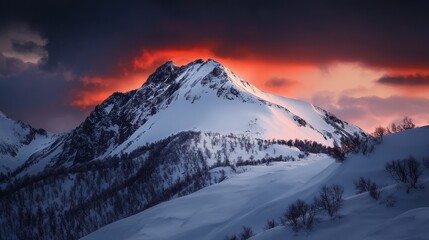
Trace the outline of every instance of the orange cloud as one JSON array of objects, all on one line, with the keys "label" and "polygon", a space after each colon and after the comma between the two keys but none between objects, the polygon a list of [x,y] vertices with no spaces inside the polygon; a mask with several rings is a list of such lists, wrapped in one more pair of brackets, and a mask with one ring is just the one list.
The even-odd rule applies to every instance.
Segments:
[{"label": "orange cloud", "polygon": [[136,73],[131,75],[125,74],[115,77],[86,76],[81,77],[80,79],[82,86],[78,89],[73,89],[71,92],[71,100],[70,105],[78,107],[84,110],[89,110],[96,105],[100,103],[108,97],[115,92],[126,92],[137,88],[141,86],[142,79],[146,79],[147,74]]},{"label": "orange cloud", "polygon": [[215,56],[212,52],[207,49],[189,49],[185,50],[177,49],[150,50],[143,49],[140,54],[134,57],[133,61],[134,69],[141,69],[146,70],[151,69],[160,65],[167,61],[171,60],[177,65],[184,65],[194,60],[201,58],[206,59],[211,58],[215,58]]},{"label": "orange cloud", "polygon": [[[87,75],[80,78],[81,87],[72,91],[71,105],[78,107],[87,111],[103,101],[114,92],[126,92],[140,87],[157,67],[167,61],[171,60],[177,65],[184,65],[196,59],[214,59],[220,62],[240,76],[262,90],[284,96],[312,101],[321,107],[339,114],[341,118],[362,127],[368,131],[372,131],[374,126],[383,125],[403,116],[403,109],[396,111],[396,107],[388,114],[378,115],[373,112],[370,107],[377,103],[390,102],[397,99],[390,96],[408,96],[413,95],[402,89],[390,88],[376,82],[380,77],[390,74],[404,73],[416,74],[406,69],[376,69],[357,63],[351,63],[335,62],[328,66],[320,66],[305,64],[296,64],[289,62],[273,61],[256,58],[249,55],[238,59],[218,56],[208,47],[199,47],[190,49],[183,49],[143,50],[131,58],[126,64],[122,64],[120,73],[115,76],[91,76]],[[360,100],[358,101],[345,101],[344,98],[338,102],[314,101],[314,97],[321,92],[327,92],[335,99],[345,95]],[[423,118],[427,116],[426,112],[419,114],[415,111],[407,114],[415,119],[419,123],[424,124]],[[415,99],[403,97],[402,100],[409,104],[406,108],[412,107]],[[389,101],[384,101],[368,96],[378,96]],[[387,104],[383,104],[387,107],[394,107]],[[358,105],[364,102],[364,106]]]}]

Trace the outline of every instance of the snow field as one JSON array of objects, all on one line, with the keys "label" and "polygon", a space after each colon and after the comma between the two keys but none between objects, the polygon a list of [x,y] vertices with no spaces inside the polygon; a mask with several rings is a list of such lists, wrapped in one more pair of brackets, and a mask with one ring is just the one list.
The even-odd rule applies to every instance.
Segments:
[{"label": "snow field", "polygon": [[[389,161],[411,156],[419,160],[429,156],[429,126],[387,136],[371,155],[350,155],[344,163],[339,163],[326,156],[316,155],[305,161],[275,163],[270,166],[260,166],[248,167],[244,174],[230,175],[228,179],[218,184],[207,187],[190,195],[165,202],[132,216],[108,225],[83,238],[84,239],[222,239],[227,235],[238,234],[243,226],[250,226],[256,235],[251,239],[332,239],[332,236],[343,236],[349,239],[427,239],[429,232],[427,225],[429,221],[429,170],[422,166],[423,174],[420,181],[426,186],[425,190],[413,190],[411,194],[406,194],[404,188],[392,180],[384,170],[384,166]],[[284,213],[288,205],[298,198],[309,201],[315,196],[322,185],[335,183],[341,185],[345,188],[343,207],[340,211],[341,218],[332,220],[324,218],[310,233],[304,231],[296,233],[285,227],[279,226],[270,230],[263,230],[267,220],[274,219],[278,222],[278,218]],[[392,194],[396,199],[395,207],[386,207],[381,200],[377,202],[366,193],[355,194],[353,182],[361,176],[366,177],[384,186],[382,193],[382,200]]]}]

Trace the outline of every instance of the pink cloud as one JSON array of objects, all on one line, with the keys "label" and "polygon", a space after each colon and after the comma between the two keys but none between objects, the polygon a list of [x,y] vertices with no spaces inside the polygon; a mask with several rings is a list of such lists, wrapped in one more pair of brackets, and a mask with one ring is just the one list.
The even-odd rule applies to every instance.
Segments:
[{"label": "pink cloud", "polygon": [[351,97],[342,95],[337,99],[333,97],[320,95],[316,95],[313,99],[313,103],[332,112],[341,118],[351,123],[355,124],[369,132],[373,131],[374,128],[378,126],[386,126],[401,119],[405,116],[412,117],[416,124],[420,126],[429,124],[429,99],[421,97],[397,96],[392,96],[384,98],[375,96]]}]

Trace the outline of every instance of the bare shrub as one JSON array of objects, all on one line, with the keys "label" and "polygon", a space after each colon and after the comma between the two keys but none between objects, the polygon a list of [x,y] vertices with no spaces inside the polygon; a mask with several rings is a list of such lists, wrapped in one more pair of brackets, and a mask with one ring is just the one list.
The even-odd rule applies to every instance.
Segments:
[{"label": "bare shrub", "polygon": [[368,179],[363,178],[365,177],[360,177],[358,181],[359,182],[354,182],[355,188],[357,194],[363,193],[368,191],[368,181],[371,181]]},{"label": "bare shrub", "polygon": [[326,211],[331,218],[338,216],[338,212],[342,205],[342,200],[343,202],[342,196],[344,192],[344,188],[342,186],[335,184],[332,185],[328,187],[324,186],[320,189],[319,196],[315,198],[315,204],[317,207],[322,209]]},{"label": "bare shrub", "polygon": [[368,190],[370,197],[371,197],[376,200],[379,200],[381,194],[381,190],[380,186],[375,183],[376,182],[371,182],[369,186],[369,192]]},{"label": "bare shrub", "polygon": [[289,225],[292,229],[292,230],[296,232],[304,228],[304,229],[311,230],[315,223],[315,218],[317,209],[315,205],[310,205],[303,201],[298,199],[288,207],[288,209],[281,220],[284,225]]},{"label": "bare shrub", "polygon": [[254,235],[252,229],[249,227],[243,226],[242,232],[240,234],[240,240],[244,240],[248,239]]},{"label": "bare shrub", "polygon": [[381,187],[374,182],[369,179],[366,179],[362,177],[361,176],[358,182],[354,182],[355,188],[357,193],[369,192],[369,195],[376,200],[378,200],[380,197],[381,191]]},{"label": "bare shrub", "polygon": [[271,229],[277,226],[277,221],[276,223],[275,219],[270,219],[272,220],[268,220],[264,229],[267,230]]},{"label": "bare shrub", "polygon": [[242,231],[238,236],[234,234],[234,235],[229,236],[225,236],[224,240],[244,240],[248,239],[254,235],[252,229],[249,227],[243,226],[242,229]]},{"label": "bare shrub", "polygon": [[385,169],[396,182],[400,183],[404,183],[406,187],[406,192],[409,193],[411,189],[419,189],[418,180],[422,172],[420,169],[420,163],[412,156],[408,158],[401,160],[396,160],[386,164]]}]

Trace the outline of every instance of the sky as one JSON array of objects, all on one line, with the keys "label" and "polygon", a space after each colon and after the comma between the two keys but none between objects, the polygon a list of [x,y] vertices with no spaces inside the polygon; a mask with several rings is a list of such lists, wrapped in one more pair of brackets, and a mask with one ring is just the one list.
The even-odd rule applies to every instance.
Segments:
[{"label": "sky", "polygon": [[377,126],[385,126],[408,115],[420,126],[429,124],[429,26],[429,1],[423,1],[243,1],[121,1],[24,1],[16,0],[0,2],[0,111],[9,117],[58,133],[70,130],[80,124],[96,105],[116,91],[124,92],[141,87],[148,75],[164,62],[171,60],[179,66],[200,58],[217,60],[240,76],[264,91],[291,98],[303,99],[332,112],[339,117],[370,132]]}]

